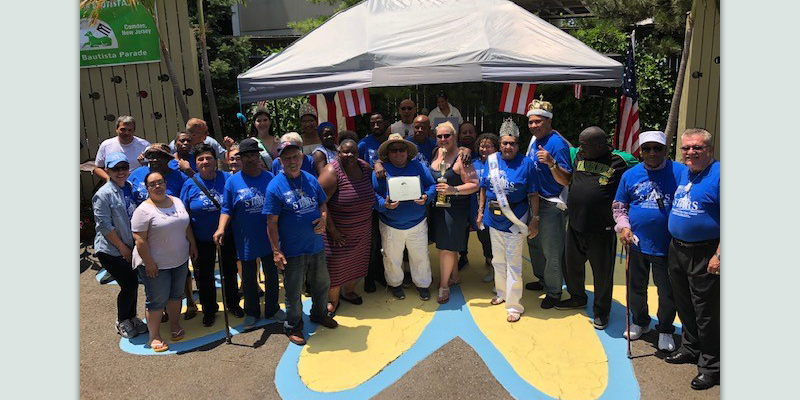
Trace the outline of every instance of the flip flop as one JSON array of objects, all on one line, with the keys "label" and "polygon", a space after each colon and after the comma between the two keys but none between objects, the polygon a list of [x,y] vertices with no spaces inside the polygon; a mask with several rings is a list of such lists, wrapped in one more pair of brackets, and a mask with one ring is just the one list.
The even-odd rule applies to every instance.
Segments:
[{"label": "flip flop", "polygon": [[498,296],[495,296],[491,299],[490,303],[493,305],[497,305],[501,304],[505,302],[506,301]]},{"label": "flip flop", "polygon": [[196,306],[192,308],[187,308],[187,310],[184,315],[184,320],[189,320],[193,318],[197,315],[198,309]]},{"label": "flip flop", "polygon": [[343,293],[340,293],[340,299],[347,301],[347,302],[355,305],[359,305],[363,304],[363,298],[357,294],[353,293],[351,294],[355,296],[351,298],[346,297]]},{"label": "flip flop", "polygon": [[437,303],[442,304],[447,303],[449,300],[449,296],[450,292],[449,288],[444,288],[440,287],[438,290]]},{"label": "flip flop", "polygon": [[168,350],[169,347],[168,347],[167,343],[164,342],[159,340],[160,345],[154,345],[155,340],[149,343],[149,345],[154,352],[162,352]]},{"label": "flip flop", "polygon": [[183,339],[185,335],[185,332],[183,328],[182,328],[177,331],[173,332],[171,332],[171,337],[173,341],[179,341]]}]

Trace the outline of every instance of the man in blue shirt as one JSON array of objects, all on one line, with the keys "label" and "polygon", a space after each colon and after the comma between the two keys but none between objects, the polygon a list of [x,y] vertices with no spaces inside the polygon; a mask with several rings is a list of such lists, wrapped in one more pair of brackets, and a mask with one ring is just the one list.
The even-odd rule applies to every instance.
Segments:
[{"label": "man in blue shirt", "polygon": [[419,115],[413,121],[413,125],[414,133],[410,140],[417,146],[418,152],[414,159],[421,162],[426,167],[430,166],[430,162],[432,159],[434,150],[437,146],[436,140],[430,136],[431,128],[430,121],[428,117],[424,115]]},{"label": "man in blue shirt", "polygon": [[720,371],[720,162],[714,159],[713,136],[705,129],[687,129],[681,136],[681,152],[683,160],[688,168],[680,175],[668,222],[669,231],[673,238],[669,246],[668,262],[670,279],[677,311],[683,325],[682,346],[673,354],[665,358],[666,362],[675,364],[696,363],[698,367],[698,374],[691,382],[691,388],[698,390],[707,389],[719,383]]},{"label": "man in blue shirt", "polygon": [[529,130],[533,136],[529,145],[526,156],[534,161],[534,170],[540,183],[539,220],[540,234],[528,240],[528,247],[534,274],[539,280],[525,284],[527,290],[545,290],[546,294],[540,305],[543,309],[552,309],[561,298],[563,278],[562,268],[566,226],[566,199],[561,197],[564,186],[568,185],[571,178],[572,168],[570,159],[569,144],[559,133],[551,128],[553,106],[547,101],[533,100],[527,113]]},{"label": "man in blue shirt", "polygon": [[[389,125],[381,112],[375,110],[370,117],[370,125],[371,133],[358,142],[359,158],[367,162],[373,167],[376,161],[380,161],[378,154],[379,146],[388,139],[387,129]],[[381,240],[378,222],[379,219],[377,211],[373,211],[372,220],[372,233],[370,251],[370,258],[367,276],[364,278],[364,289],[368,294],[376,291],[376,281],[386,286],[384,272],[383,257],[381,253]],[[381,175],[381,179],[385,177],[385,173]]]},{"label": "man in blue shirt", "polygon": [[[373,172],[373,185],[375,189],[380,220],[379,226],[384,254],[385,277],[394,297],[398,299],[406,298],[402,287],[404,273],[402,269],[403,249],[408,248],[409,263],[412,279],[422,300],[430,300],[429,287],[431,283],[431,271],[428,250],[428,229],[426,215],[426,205],[436,196],[436,184],[427,167],[413,159],[417,152],[417,147],[409,141],[403,139],[400,134],[393,133],[379,148],[379,154],[384,163],[386,178],[380,179]],[[421,197],[414,200],[392,201],[389,192],[388,181],[391,177],[414,176],[419,178]]]},{"label": "man in blue shirt", "polygon": [[162,143],[153,143],[143,152],[144,156],[144,161],[147,165],[138,168],[132,172],[128,180],[131,182],[133,189],[133,196],[138,206],[149,197],[144,181],[147,174],[152,171],[158,172],[162,174],[167,184],[166,193],[171,196],[179,197],[183,185],[188,177],[183,173],[177,170],[174,170],[169,167],[169,162],[175,159],[167,144]]},{"label": "man in blue shirt", "polygon": [[278,157],[283,167],[282,172],[270,182],[262,212],[267,216],[267,226],[269,239],[272,246],[274,262],[284,274],[284,284],[287,316],[284,325],[285,332],[291,342],[303,346],[306,342],[303,335],[302,306],[301,295],[304,281],[307,277],[312,299],[310,321],[332,329],[338,326],[337,322],[329,315],[327,306],[330,282],[326,261],[322,235],[325,231],[327,212],[326,195],[313,175],[300,169],[304,156],[300,147],[294,141],[282,142]]},{"label": "man in blue shirt", "polygon": [[663,351],[671,352],[676,349],[672,335],[675,330],[673,323],[676,313],[667,267],[667,256],[669,244],[671,238],[667,226],[673,195],[677,187],[677,180],[686,167],[666,158],[666,135],[660,131],[648,131],[640,134],[639,139],[641,153],[644,162],[633,167],[624,173],[612,204],[616,232],[620,234],[620,241],[629,248],[630,296],[631,323],[630,331],[622,334],[635,341],[650,330],[650,318],[647,302],[647,291],[651,266],[654,281],[658,291],[658,323],[656,327],[659,333],[658,348]]}]

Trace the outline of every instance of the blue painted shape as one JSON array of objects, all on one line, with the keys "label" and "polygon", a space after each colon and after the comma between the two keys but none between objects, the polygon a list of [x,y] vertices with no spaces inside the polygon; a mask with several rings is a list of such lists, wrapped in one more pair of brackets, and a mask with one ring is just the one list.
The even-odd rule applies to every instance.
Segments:
[{"label": "blue painted shape", "polygon": [[[515,398],[524,399],[540,399],[549,397],[521,378],[495,346],[484,336],[473,319],[459,287],[452,287],[450,301],[439,307],[435,315],[416,342],[405,352],[377,374],[357,387],[337,392],[317,392],[306,387],[299,376],[298,365],[302,347],[290,344],[279,362],[275,376],[275,383],[278,391],[282,398],[315,399],[369,399],[395,382],[420,361],[457,336],[461,338],[472,347],[485,362],[489,370],[503,387]],[[598,335],[608,358],[609,371],[607,387],[601,398],[639,398],[639,387],[634,375],[632,366],[627,357],[625,340],[618,340],[625,327],[624,318],[624,308],[617,302],[612,307],[612,314],[618,317],[622,308],[621,327],[619,321],[609,325],[610,331],[598,331]],[[305,324],[304,334],[310,335],[317,326],[313,324]],[[590,294],[589,305],[594,297]]]}]

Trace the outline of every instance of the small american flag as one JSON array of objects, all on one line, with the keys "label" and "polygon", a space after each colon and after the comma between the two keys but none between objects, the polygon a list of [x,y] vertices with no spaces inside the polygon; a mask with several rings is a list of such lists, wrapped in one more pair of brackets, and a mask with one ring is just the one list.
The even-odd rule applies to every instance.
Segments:
[{"label": "small american flag", "polygon": [[639,143],[640,123],[638,111],[638,93],[636,87],[636,80],[634,56],[635,52],[634,48],[635,36],[635,32],[631,36],[627,57],[624,67],[623,76],[622,95],[620,99],[620,116],[616,132],[614,147],[618,149],[632,154],[638,158],[639,153]]},{"label": "small american flag", "polygon": [[580,99],[582,98],[583,88],[581,84],[574,84],[574,96],[576,99]]},{"label": "small american flag", "polygon": [[345,116],[352,117],[364,114],[371,112],[371,106],[368,89],[363,89],[342,91],[338,92],[339,102]]},{"label": "small american flag", "polygon": [[353,117],[347,116],[343,111],[338,94],[338,92],[329,92],[331,93],[309,95],[309,103],[317,109],[318,117],[318,123],[327,122],[331,122],[334,126],[337,132],[344,130],[355,130],[355,122]]},{"label": "small american flag", "polygon": [[504,83],[503,86],[499,109],[500,112],[514,113],[524,115],[527,113],[527,107],[533,100],[536,88],[535,84]]}]

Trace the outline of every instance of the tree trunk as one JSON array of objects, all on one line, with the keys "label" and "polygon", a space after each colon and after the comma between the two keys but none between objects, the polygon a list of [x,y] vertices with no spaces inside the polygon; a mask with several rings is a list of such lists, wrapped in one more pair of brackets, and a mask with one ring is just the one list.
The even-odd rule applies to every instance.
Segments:
[{"label": "tree trunk", "polygon": [[211,137],[223,138],[218,113],[211,77],[207,51],[204,17],[203,0],[197,0],[197,4],[200,42],[201,47],[202,63],[203,72],[208,103],[211,116],[213,131]]},{"label": "tree trunk", "polygon": [[166,64],[173,91],[174,96],[178,105],[184,124],[189,121],[189,112],[183,95],[179,87],[172,63],[170,53],[161,37],[160,31],[159,33],[159,40],[163,58]]},{"label": "tree trunk", "polygon": [[677,78],[667,122],[665,132],[667,139],[667,154],[673,154],[671,147],[677,129],[679,108],[685,77],[693,28],[693,17],[690,12],[687,16],[685,35],[680,65]]}]

